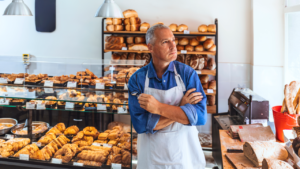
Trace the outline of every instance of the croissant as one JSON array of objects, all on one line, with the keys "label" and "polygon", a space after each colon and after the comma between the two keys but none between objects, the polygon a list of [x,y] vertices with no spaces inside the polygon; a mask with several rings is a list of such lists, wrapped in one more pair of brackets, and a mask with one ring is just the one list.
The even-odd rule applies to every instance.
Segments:
[{"label": "croissant", "polygon": [[80,140],[84,137],[84,133],[85,132],[81,131],[80,132],[79,131],[75,137],[73,137],[72,142],[75,142]]},{"label": "croissant", "polygon": [[65,124],[63,123],[59,123],[55,126],[54,127],[56,128],[61,132],[63,133],[66,129]]},{"label": "croissant", "polygon": [[112,148],[112,155],[116,155],[121,153],[121,148],[114,146]]},{"label": "croissant", "polygon": [[50,133],[52,133],[56,135],[58,135],[63,134],[56,128],[54,127],[50,129],[46,134],[46,135]]},{"label": "croissant", "polygon": [[125,142],[118,144],[118,148],[119,147],[122,149],[131,150],[131,143],[129,142]]},{"label": "croissant", "polygon": [[121,150],[122,156],[122,164],[127,164],[127,165],[131,164],[131,156],[130,152],[125,150]]},{"label": "croissant", "polygon": [[79,132],[79,128],[78,127],[74,125],[75,126],[71,126],[67,128],[64,132],[65,135],[75,135]]},{"label": "croissant", "polygon": [[47,144],[51,142],[52,140],[56,138],[56,135],[54,133],[51,133],[47,134],[44,136],[40,138],[38,142],[43,144]]},{"label": "croissant", "polygon": [[122,155],[120,154],[116,154],[118,155],[113,155],[112,159],[112,163],[120,163],[118,164],[122,163]]}]

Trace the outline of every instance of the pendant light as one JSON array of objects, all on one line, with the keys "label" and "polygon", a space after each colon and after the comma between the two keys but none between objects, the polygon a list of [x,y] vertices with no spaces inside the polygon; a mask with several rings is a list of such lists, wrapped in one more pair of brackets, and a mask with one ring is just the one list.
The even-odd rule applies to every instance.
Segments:
[{"label": "pendant light", "polygon": [[8,15],[25,16],[32,16],[32,14],[30,10],[24,2],[23,0],[12,0],[12,1],[6,9],[4,13],[4,15]]},{"label": "pendant light", "polygon": [[95,17],[99,17],[112,18],[123,18],[123,15],[121,10],[118,5],[113,1],[115,0],[104,0],[104,2],[100,7],[97,12],[96,11]]}]

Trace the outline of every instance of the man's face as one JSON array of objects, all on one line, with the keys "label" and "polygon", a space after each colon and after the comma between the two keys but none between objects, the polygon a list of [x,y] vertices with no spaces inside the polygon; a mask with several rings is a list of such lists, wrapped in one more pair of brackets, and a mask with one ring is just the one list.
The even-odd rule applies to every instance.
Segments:
[{"label": "man's face", "polygon": [[177,56],[177,50],[175,42],[175,38],[171,30],[163,28],[164,29],[158,29],[154,32],[155,36],[153,44],[149,43],[148,46],[149,50],[153,55],[153,57],[155,57],[161,61],[170,62],[176,60]]}]

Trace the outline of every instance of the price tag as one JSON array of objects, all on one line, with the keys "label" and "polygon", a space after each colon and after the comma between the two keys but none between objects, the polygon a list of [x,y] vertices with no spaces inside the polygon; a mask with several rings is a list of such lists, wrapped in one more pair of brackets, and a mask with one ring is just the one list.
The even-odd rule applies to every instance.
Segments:
[{"label": "price tag", "polygon": [[84,164],[83,163],[73,162],[73,166],[84,166]]},{"label": "price tag", "polygon": [[52,159],[51,163],[58,164],[62,164],[62,159],[52,158]]},{"label": "price tag", "polygon": [[97,146],[101,146],[101,144],[99,143],[92,143],[92,145]]},{"label": "price tag", "polygon": [[113,71],[114,69],[115,71],[115,67],[110,67],[109,70]]},{"label": "price tag", "polygon": [[21,160],[29,161],[29,155],[27,154],[20,154],[19,157],[20,161]]},{"label": "price tag", "polygon": [[127,50],[127,47],[122,47],[122,50]]},{"label": "price tag", "polygon": [[112,163],[111,165],[111,169],[121,169],[121,164]]},{"label": "price tag", "polygon": [[15,79],[14,84],[23,84],[24,80],[24,78],[16,78],[16,81]]},{"label": "price tag", "polygon": [[9,105],[9,99],[0,99],[0,105]]},{"label": "price tag", "polygon": [[97,110],[106,111],[107,109],[106,110],[106,105],[104,104],[97,104]]},{"label": "price tag", "polygon": [[49,81],[47,80],[44,82],[44,86],[49,87],[53,87],[53,81]]},{"label": "price tag", "polygon": [[128,87],[126,83],[125,82],[124,89],[124,90],[128,90]]},{"label": "price tag", "polygon": [[54,93],[54,92],[53,88],[44,88],[45,93]]},{"label": "price tag", "polygon": [[125,94],[124,92],[124,96],[127,100],[129,96],[129,94],[127,92]]},{"label": "price tag", "polygon": [[74,103],[72,102],[66,102],[65,109],[74,109]]},{"label": "price tag", "polygon": [[207,89],[207,93],[214,93],[214,90],[212,89]]},{"label": "price tag", "polygon": [[35,109],[35,104],[30,102],[27,102],[26,105],[26,109]]},{"label": "price tag", "polygon": [[96,83],[96,84],[95,88],[98,89],[105,89],[105,84],[103,83]]},{"label": "price tag", "polygon": [[111,148],[113,146],[110,144],[103,144],[103,147],[106,147]]},{"label": "price tag", "polygon": [[77,86],[77,82],[68,82],[67,85],[67,87],[76,87]]},{"label": "price tag", "polygon": [[14,135],[8,134],[6,134],[5,137],[7,139],[13,139],[14,137]]},{"label": "price tag", "polygon": [[4,83],[7,84],[8,82],[7,83],[7,78],[0,78],[0,83]]},{"label": "price tag", "polygon": [[45,110],[46,109],[45,104],[46,103],[37,103],[37,108],[35,109],[40,110]]},{"label": "price tag", "polygon": [[186,54],[187,52],[187,50],[181,50],[181,54]]},{"label": "price tag", "polygon": [[39,142],[33,142],[33,144],[35,144],[39,147],[41,147],[41,143]]},{"label": "price tag", "polygon": [[201,74],[201,71],[200,70],[196,70],[197,75],[198,74]]},{"label": "price tag", "polygon": [[291,141],[288,141],[286,144],[287,147],[290,147],[292,145]]},{"label": "price tag", "polygon": [[184,30],[184,34],[190,34],[190,31],[188,30]]},{"label": "price tag", "polygon": [[128,113],[126,108],[125,111],[123,107],[118,107],[118,113],[120,114],[124,114]]}]

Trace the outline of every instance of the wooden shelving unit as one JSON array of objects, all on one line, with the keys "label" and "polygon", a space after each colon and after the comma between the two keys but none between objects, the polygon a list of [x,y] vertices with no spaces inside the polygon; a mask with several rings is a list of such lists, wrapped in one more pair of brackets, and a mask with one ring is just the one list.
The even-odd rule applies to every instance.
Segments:
[{"label": "wooden shelving unit", "polygon": [[[196,51],[192,51],[184,53],[181,53],[181,51],[178,51],[177,54],[195,54],[210,55],[215,55],[216,53],[217,52],[204,51],[200,52]],[[110,52],[117,52],[132,53],[150,53],[150,51],[143,51],[127,50],[104,50],[105,53]]]},{"label": "wooden shelving unit", "polygon": [[[173,32],[174,35],[180,35],[187,36],[192,35],[192,36],[196,35],[203,36],[209,36],[216,35],[216,33],[208,32],[191,32],[188,34],[183,33],[185,32]],[[104,34],[127,34],[125,35],[131,34],[133,35],[138,34],[142,35],[146,34],[146,32],[136,31],[104,31]]]}]

